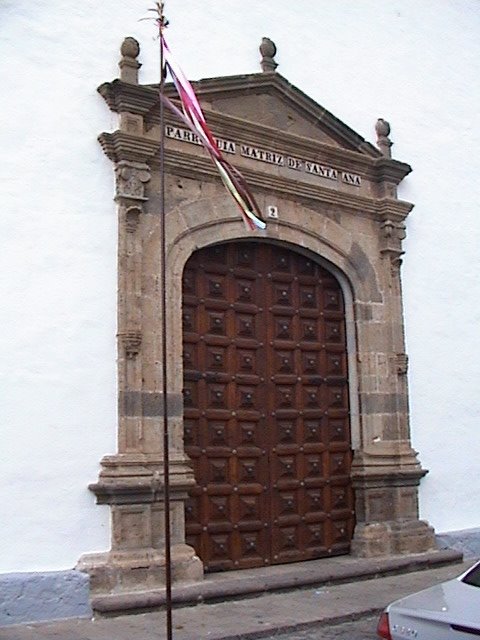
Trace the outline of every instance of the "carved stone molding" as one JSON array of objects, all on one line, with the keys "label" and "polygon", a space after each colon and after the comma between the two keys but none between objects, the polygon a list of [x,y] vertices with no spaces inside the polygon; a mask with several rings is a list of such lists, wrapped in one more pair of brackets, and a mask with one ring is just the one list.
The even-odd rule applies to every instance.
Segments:
[{"label": "carved stone molding", "polygon": [[126,331],[118,334],[118,337],[123,348],[127,359],[132,359],[136,357],[140,351],[142,339],[141,331],[134,330],[132,331]]},{"label": "carved stone molding", "polygon": [[[117,454],[102,458],[102,468],[98,482],[89,485],[89,489],[95,493],[98,504],[140,504],[161,503],[163,499],[163,458],[157,455],[127,454]],[[193,472],[184,458],[172,460],[170,464],[170,482],[173,499],[178,500],[184,498],[186,493],[194,484]]]},{"label": "carved stone molding", "polygon": [[382,255],[390,258],[392,273],[394,275],[398,273],[402,262],[401,257],[404,252],[402,246],[402,241],[406,238],[405,225],[402,221],[395,221],[389,218],[385,218],[381,224],[381,247],[380,252]]},{"label": "carved stone molding", "polygon": [[142,209],[137,206],[132,206],[127,208],[125,212],[125,228],[128,233],[133,233],[137,230],[139,223],[140,216],[142,213]]},{"label": "carved stone molding", "polygon": [[117,192],[116,190],[116,199],[121,201],[123,199],[144,202],[149,199],[145,196],[145,184],[149,181],[151,176],[149,167],[145,164],[120,160],[115,167]]},{"label": "carved stone molding", "polygon": [[406,375],[408,371],[408,355],[404,353],[400,353],[395,355],[395,361],[396,371],[398,375]]}]

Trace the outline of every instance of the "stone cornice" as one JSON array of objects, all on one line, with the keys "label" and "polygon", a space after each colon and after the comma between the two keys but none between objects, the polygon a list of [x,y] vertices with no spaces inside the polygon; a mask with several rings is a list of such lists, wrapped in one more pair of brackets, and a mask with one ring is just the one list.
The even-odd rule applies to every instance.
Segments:
[{"label": "stone cornice", "polygon": [[127,161],[147,163],[158,153],[160,143],[143,137],[130,135],[118,130],[112,133],[102,133],[98,138],[104,152],[111,161],[117,163],[121,161]]},{"label": "stone cornice", "polygon": [[[381,157],[381,152],[353,130],[277,73],[273,74],[254,74],[204,79],[192,83],[198,95],[210,99],[226,96],[246,95],[260,92],[277,95],[296,109],[309,121],[320,127],[345,148],[373,158]],[[98,91],[106,101],[111,110],[117,112],[125,111],[151,117],[153,122],[158,121],[158,116],[153,111],[158,102],[158,85],[134,85],[117,79],[109,83],[104,83],[98,87]],[[165,93],[171,97],[175,97],[175,90],[172,84],[165,84]],[[209,111],[210,118],[214,111]]]},{"label": "stone cornice", "polygon": [[[278,130],[274,128],[203,107],[206,117],[215,135],[229,139],[234,139],[240,143],[263,147],[267,149],[297,157],[304,157],[313,161],[321,161],[332,166],[349,170],[375,183],[388,182],[398,185],[404,177],[410,173],[411,168],[408,164],[382,156],[379,151],[358,137],[359,142],[356,149],[339,147],[319,142],[317,140]],[[126,112],[144,116],[147,131],[145,139],[152,139],[155,135],[159,138],[158,128],[159,118],[157,88],[153,86],[134,85],[115,80],[99,87],[98,91],[103,96],[111,110],[115,112]],[[185,126],[167,111],[165,115],[165,123],[177,126]],[[299,91],[294,90],[303,97],[311,111],[315,105],[320,114],[325,111]],[[328,117],[330,123],[338,123],[351,132],[330,113]],[[167,84],[166,94],[175,95],[173,88]],[[198,85],[203,86],[210,81],[199,81]],[[369,150],[365,155],[363,145],[367,145]],[[317,122],[321,119],[317,113]],[[241,76],[247,79],[251,76]],[[370,147],[376,152],[371,152]],[[252,78],[256,80],[256,74]]]},{"label": "stone cornice", "polygon": [[390,182],[398,185],[412,170],[411,166],[406,163],[384,157],[375,160],[374,169],[369,175],[369,179],[375,182]]},{"label": "stone cornice", "polygon": [[[320,157],[322,162],[341,168],[345,168],[375,182],[380,182],[387,179],[397,184],[412,171],[408,164],[383,157],[369,157],[358,152],[325,144],[299,135],[277,130],[275,128],[250,122],[230,115],[226,115],[213,111],[205,110],[207,119],[213,131],[218,137],[233,138],[242,143],[262,147],[292,156],[305,157],[317,162]],[[176,126],[183,126],[175,119],[167,117],[166,121]]]},{"label": "stone cornice", "polygon": [[[408,164],[385,158],[380,158],[373,160],[365,158],[356,153],[312,141],[306,138],[284,133],[280,139],[277,131],[268,127],[258,127],[235,118],[225,116],[211,119],[215,134],[219,137],[234,137],[242,143],[260,146],[282,153],[312,159],[321,157],[322,162],[340,168],[345,168],[347,160],[349,170],[375,183],[386,181],[399,184],[403,178],[411,172],[411,168]],[[141,158],[150,157],[152,144],[158,152],[160,142],[151,137],[135,137],[136,152],[132,147],[128,160],[141,161]],[[99,140],[107,156],[113,161],[112,146],[108,139],[114,136],[118,138],[118,132],[100,134]],[[172,118],[166,117],[166,123],[178,126],[178,121]],[[115,139],[113,146],[118,145]]]},{"label": "stone cornice", "polygon": [[[157,455],[127,454],[117,454],[102,458],[102,469],[98,482],[89,485],[89,489],[96,495],[98,504],[141,504],[158,502],[158,498],[163,492],[164,481],[163,472],[163,459]],[[170,463],[170,471],[169,475],[172,490],[177,494],[188,490],[194,483],[192,471],[185,459],[172,459]]]},{"label": "stone cornice", "polygon": [[[389,198],[375,199],[338,191],[309,183],[257,171],[242,166],[242,173],[250,186],[268,193],[274,193],[301,202],[321,203],[352,211],[358,215],[378,217],[383,218],[387,213],[394,219],[405,219],[414,206],[407,202]],[[166,168],[169,173],[183,177],[218,180],[218,174],[209,159],[190,156],[169,150],[165,163]],[[157,162],[156,157],[153,162]]]},{"label": "stone cornice", "polygon": [[368,488],[392,486],[397,486],[404,487],[410,485],[418,485],[420,481],[429,471],[420,467],[416,468],[390,468],[387,466],[371,470],[369,469],[359,471],[353,468],[351,476],[354,488],[366,487]]},{"label": "stone cornice", "polygon": [[112,82],[103,83],[96,89],[102,97],[103,97],[111,111],[118,113],[126,111],[132,113],[144,116],[158,103],[158,92],[152,87],[127,83],[115,78]]},{"label": "stone cornice", "polygon": [[[388,198],[376,199],[334,190],[321,186],[260,171],[242,167],[242,173],[252,187],[268,192],[273,192],[298,201],[309,202],[318,202],[353,211],[360,215],[376,216],[383,218],[386,214],[397,219],[404,219],[414,206],[407,202]],[[102,133],[99,140],[107,156],[115,163],[125,160],[148,163],[152,166],[159,162],[159,141],[130,135],[120,131],[112,133]],[[218,180],[218,174],[209,158],[169,149],[165,156],[165,168],[170,174],[191,178]]]}]

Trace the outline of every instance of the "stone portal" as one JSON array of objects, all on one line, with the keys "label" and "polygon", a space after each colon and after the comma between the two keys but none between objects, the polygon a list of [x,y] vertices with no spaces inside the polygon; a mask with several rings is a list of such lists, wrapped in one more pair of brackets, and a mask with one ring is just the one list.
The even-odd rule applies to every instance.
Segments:
[{"label": "stone portal", "polygon": [[[181,365],[184,340],[181,318],[185,267],[196,251],[250,242],[300,256],[331,275],[341,288],[345,358],[343,394],[349,411],[348,440],[343,455],[348,457],[345,511],[351,506],[348,495],[355,490],[354,512],[344,526],[354,527],[350,552],[362,557],[426,551],[434,547],[433,529],[418,519],[417,488],[424,473],[410,442],[400,269],[406,218],[413,205],[397,199],[397,186],[411,170],[408,165],[391,158],[390,127],[383,119],[377,122],[378,148],[369,143],[275,72],[273,42],[262,43],[263,73],[202,80],[194,85],[220,148],[243,173],[266,218],[267,230],[248,232],[195,135],[169,113],[165,114],[165,178],[167,245],[167,354],[162,353],[160,302],[160,192],[159,147],[161,137],[157,87],[138,85],[138,44],[128,37],[122,46],[121,77],[98,88],[110,109],[119,115],[119,130],[99,136],[100,144],[114,165],[119,225],[118,254],[118,372],[119,406],[118,451],[102,459],[99,480],[90,487],[100,503],[112,506],[112,547],[109,553],[83,556],[78,567],[89,572],[94,592],[118,592],[161,587],[164,578],[162,414],[167,400],[170,429],[172,552],[174,580],[199,580],[203,574],[203,561],[185,541],[185,504],[195,487],[194,473],[184,446],[184,434],[191,416],[183,377],[190,365]],[[292,362],[290,375],[302,376],[299,363],[306,350],[308,325],[306,312],[284,344],[278,335],[276,356]],[[308,304],[297,297],[309,293],[297,274],[282,281],[289,301],[286,325]],[[307,446],[307,424],[308,391],[306,382],[302,401],[290,398],[291,417],[302,430],[294,447]],[[315,348],[311,359],[328,352],[324,327],[319,334],[319,314],[327,310],[317,299],[312,309]],[[313,365],[310,393],[329,392],[320,368]],[[288,520],[289,536],[298,536],[308,511]],[[168,369],[168,398],[162,396],[161,362],[166,356]],[[280,412],[286,397],[277,392],[271,412]],[[319,296],[318,284],[311,282],[310,294]],[[276,391],[292,382],[278,378]],[[321,410],[333,412],[332,406],[322,399]],[[331,504],[323,519],[333,521]],[[322,466],[321,483],[330,479]],[[196,329],[200,340],[207,331]],[[174,96],[173,88],[167,85],[166,92]]]}]

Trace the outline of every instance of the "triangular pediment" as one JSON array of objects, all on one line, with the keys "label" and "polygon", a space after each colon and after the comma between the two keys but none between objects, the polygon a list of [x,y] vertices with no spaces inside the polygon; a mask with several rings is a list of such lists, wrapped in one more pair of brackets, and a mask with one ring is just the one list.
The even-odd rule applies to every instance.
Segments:
[{"label": "triangular pediment", "polygon": [[[205,113],[207,122],[222,150],[243,171],[254,171],[262,174],[262,179],[272,181],[277,175],[297,183],[299,179],[314,188],[336,189],[340,181],[343,188],[368,197],[390,191],[408,174],[411,170],[408,165],[384,156],[382,152],[276,72],[264,72],[255,74],[209,78],[191,82]],[[99,91],[113,111],[122,114],[120,131],[100,136],[100,141],[108,156],[114,161],[131,160],[142,162],[156,155],[161,138],[160,132],[159,85],[141,85],[117,79],[99,86]],[[183,162],[191,171],[194,164],[206,171],[200,142],[192,131],[175,115],[165,108],[164,113],[166,147],[177,172]],[[170,82],[164,86],[165,94],[180,107],[176,89]]]},{"label": "triangular pediment", "polygon": [[253,123],[273,128],[281,132],[300,136],[322,144],[359,152],[374,158],[381,156],[381,152],[353,130],[277,73],[259,73],[246,75],[204,79],[193,83],[202,105],[209,110],[238,118]]}]

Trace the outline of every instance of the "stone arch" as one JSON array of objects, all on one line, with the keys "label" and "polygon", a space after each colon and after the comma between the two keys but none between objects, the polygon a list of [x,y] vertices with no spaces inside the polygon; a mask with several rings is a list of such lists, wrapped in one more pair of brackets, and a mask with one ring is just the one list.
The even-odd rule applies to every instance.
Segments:
[{"label": "stone arch", "polygon": [[[333,274],[338,281],[343,292],[345,305],[347,340],[352,445],[356,450],[362,441],[358,394],[357,330],[355,320],[355,308],[356,291],[362,287],[355,266],[339,248],[333,245],[333,241],[327,242],[315,235],[307,232],[299,225],[285,227],[286,233],[282,233],[283,225],[279,224],[280,230],[277,238],[253,238],[258,242],[267,242],[286,247],[310,257]],[[182,235],[170,250],[168,259],[174,283],[172,291],[181,291],[181,281],[184,267],[193,252],[218,243],[212,240],[209,224],[200,223],[197,228]],[[223,242],[252,241],[252,235],[241,227],[236,220],[228,227],[228,231],[222,230]],[[181,317],[181,299],[177,295],[170,300],[168,323],[173,327]],[[172,346],[174,351],[176,362],[181,362],[182,345],[178,335]],[[175,390],[181,391],[181,376],[178,367],[175,373]],[[348,266],[350,273],[348,277],[341,267]]]}]

